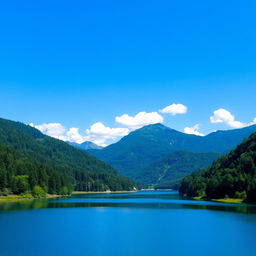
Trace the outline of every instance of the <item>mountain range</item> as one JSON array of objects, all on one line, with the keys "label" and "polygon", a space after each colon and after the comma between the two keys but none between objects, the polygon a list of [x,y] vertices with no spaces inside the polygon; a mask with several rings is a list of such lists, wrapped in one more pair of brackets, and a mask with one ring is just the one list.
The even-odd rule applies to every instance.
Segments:
[{"label": "mountain range", "polygon": [[[99,159],[109,164],[125,175],[139,182],[146,182],[147,185],[152,185],[152,181],[155,186],[158,179],[162,182],[166,183],[175,181],[177,177],[169,178],[161,179],[163,174],[156,170],[163,169],[173,171],[177,173],[178,169],[172,164],[174,158],[177,158],[177,155],[170,155],[177,151],[183,151],[188,152],[182,157],[186,157],[186,162],[193,161],[196,153],[209,153],[206,160],[204,155],[203,164],[192,166],[182,171],[185,175],[198,167],[203,168],[209,165],[222,154],[227,153],[234,148],[252,133],[256,131],[256,125],[251,126],[239,129],[213,132],[206,136],[198,136],[183,133],[167,127],[161,124],[153,124],[134,131],[124,137],[118,142],[100,150],[94,149],[88,150],[89,153],[95,156]],[[164,176],[171,177],[173,174],[167,172]],[[188,154],[193,153],[190,161]],[[169,167],[166,169],[166,162]],[[181,154],[178,158],[182,159]],[[198,155],[198,159],[202,156]]]},{"label": "mountain range", "polygon": [[0,118],[0,191],[24,192],[33,190],[34,186],[38,185],[49,193],[64,193],[73,189],[87,191],[124,190],[131,190],[136,185],[131,179],[148,187],[164,188],[177,186],[183,177],[198,169],[208,167],[222,155],[229,152],[256,130],[256,125],[239,129],[215,132],[203,137],[194,135],[189,135],[172,129],[160,124],[149,125],[134,131],[124,137],[120,141],[105,148],[101,148],[89,141],[82,144],[66,143],[43,134],[38,130],[28,125]]}]

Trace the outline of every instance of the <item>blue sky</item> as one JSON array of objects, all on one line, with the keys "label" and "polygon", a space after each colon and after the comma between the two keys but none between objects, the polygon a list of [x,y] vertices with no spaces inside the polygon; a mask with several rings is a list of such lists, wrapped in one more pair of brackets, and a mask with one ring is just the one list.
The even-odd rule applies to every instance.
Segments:
[{"label": "blue sky", "polygon": [[[14,1],[10,0],[1,4],[0,15],[1,28],[0,53],[0,116],[6,118],[36,125],[54,123],[58,123],[67,129],[79,127],[81,135],[86,136],[85,130],[97,122],[101,122],[105,133],[115,133],[115,130],[106,130],[104,127],[134,129],[116,121],[116,117],[127,113],[131,118],[143,111],[147,113],[156,112],[164,118],[164,124],[181,131],[186,127],[200,126],[200,133],[206,134],[217,129],[229,129],[250,124],[256,116],[256,105],[255,101],[256,89],[256,38],[255,1],[160,1],[46,1]],[[186,113],[176,115],[159,113],[160,109],[178,102],[188,107]],[[233,124],[228,113],[218,112],[214,122],[210,122],[210,118],[217,109],[225,109],[235,116]],[[110,143],[114,135],[104,142],[100,144]],[[96,142],[97,132],[92,131]]]}]

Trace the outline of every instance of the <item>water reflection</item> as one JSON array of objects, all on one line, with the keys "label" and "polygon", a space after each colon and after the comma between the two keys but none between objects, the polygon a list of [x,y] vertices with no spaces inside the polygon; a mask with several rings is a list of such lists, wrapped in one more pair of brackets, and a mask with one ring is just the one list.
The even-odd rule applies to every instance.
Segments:
[{"label": "water reflection", "polygon": [[240,204],[228,204],[213,202],[202,201],[184,200],[180,198],[177,192],[157,192],[141,192],[135,193],[113,194],[84,194],[74,195],[68,198],[48,199],[31,200],[15,202],[4,202],[0,203],[0,214],[7,211],[20,210],[61,208],[81,208],[96,207],[100,208],[111,207],[127,208],[162,209],[186,209],[220,211],[233,212],[247,214],[256,214],[256,205]]}]

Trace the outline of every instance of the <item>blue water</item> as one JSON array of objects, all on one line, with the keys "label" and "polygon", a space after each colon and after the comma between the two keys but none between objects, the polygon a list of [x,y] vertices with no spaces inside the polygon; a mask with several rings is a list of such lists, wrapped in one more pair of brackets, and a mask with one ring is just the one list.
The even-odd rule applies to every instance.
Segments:
[{"label": "blue water", "polygon": [[113,256],[145,256],[167,255],[174,256],[223,256],[256,256],[256,206],[243,204],[240,205],[182,200],[176,192],[140,192],[136,193],[75,195],[70,198],[50,200],[38,200],[15,203],[0,203],[0,256],[82,256]]}]

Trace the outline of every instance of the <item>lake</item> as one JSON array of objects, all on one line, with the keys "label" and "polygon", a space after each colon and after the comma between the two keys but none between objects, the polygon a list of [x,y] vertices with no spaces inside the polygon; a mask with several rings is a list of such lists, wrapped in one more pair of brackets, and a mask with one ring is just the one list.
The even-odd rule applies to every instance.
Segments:
[{"label": "lake", "polygon": [[256,256],[256,205],[249,205],[243,204],[237,205],[202,201],[182,200],[177,192],[163,191],[149,191],[145,192],[112,194],[81,194],[66,198],[26,201],[15,203],[0,203],[0,256],[86,256],[138,256],[168,255],[173,256],[232,256]]}]

